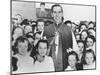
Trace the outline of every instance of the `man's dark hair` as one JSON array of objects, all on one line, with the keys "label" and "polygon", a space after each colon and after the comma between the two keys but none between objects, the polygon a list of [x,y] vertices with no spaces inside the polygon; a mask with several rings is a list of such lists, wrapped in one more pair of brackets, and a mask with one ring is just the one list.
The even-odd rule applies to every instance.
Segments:
[{"label": "man's dark hair", "polygon": [[57,4],[53,5],[52,4],[51,10],[53,13],[53,8],[56,7],[60,7],[62,12],[63,12],[63,9],[61,5]]},{"label": "man's dark hair", "polygon": [[45,5],[45,3],[43,2],[41,2],[40,5]]}]

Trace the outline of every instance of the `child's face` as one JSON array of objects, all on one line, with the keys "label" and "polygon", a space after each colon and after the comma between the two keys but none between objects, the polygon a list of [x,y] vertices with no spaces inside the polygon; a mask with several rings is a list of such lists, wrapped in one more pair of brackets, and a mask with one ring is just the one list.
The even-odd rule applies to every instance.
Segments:
[{"label": "child's face", "polygon": [[80,40],[80,35],[76,35],[76,40]]},{"label": "child's face", "polygon": [[93,63],[94,57],[93,59],[93,54],[91,53],[86,53],[85,60],[87,65],[91,65]]},{"label": "child's face", "polygon": [[23,55],[27,54],[28,46],[28,41],[23,41],[25,42],[18,42],[18,50],[19,54]]},{"label": "child's face", "polygon": [[84,48],[84,44],[81,42],[78,43],[79,51],[81,53],[82,53]]},{"label": "child's face", "polygon": [[94,24],[92,23],[90,24],[89,24],[88,28],[94,28]]},{"label": "child's face", "polygon": [[16,28],[14,32],[13,38],[16,39],[21,36],[23,35],[23,30],[20,28]]},{"label": "child's face", "polygon": [[93,40],[91,38],[87,38],[86,45],[87,43],[87,47],[89,47],[93,46]]},{"label": "child's face", "polygon": [[81,26],[81,31],[86,29],[86,26],[84,25]]},{"label": "child's face", "polygon": [[25,30],[25,34],[29,33],[27,32],[32,32],[32,27],[30,26],[26,26],[24,30]]},{"label": "child's face", "polygon": [[72,24],[70,23],[68,23],[67,26],[72,27]]},{"label": "child's face", "polygon": [[16,21],[19,25],[22,21],[22,16],[18,15],[16,15],[16,17],[17,21]]},{"label": "child's face", "polygon": [[70,55],[68,58],[68,60],[69,66],[74,67],[75,67],[77,61],[76,60],[76,56],[74,55]]},{"label": "child's face", "polygon": [[91,30],[88,30],[89,34],[93,36],[95,36],[95,31],[93,29],[89,29]]},{"label": "child's face", "polygon": [[81,35],[82,40],[85,40],[87,36],[88,36],[86,32],[82,32]]},{"label": "child's face", "polygon": [[38,22],[38,23],[37,27],[39,31],[43,31],[44,29],[44,22]]},{"label": "child's face", "polygon": [[40,56],[45,56],[47,51],[47,44],[42,42],[39,43],[38,52]]}]

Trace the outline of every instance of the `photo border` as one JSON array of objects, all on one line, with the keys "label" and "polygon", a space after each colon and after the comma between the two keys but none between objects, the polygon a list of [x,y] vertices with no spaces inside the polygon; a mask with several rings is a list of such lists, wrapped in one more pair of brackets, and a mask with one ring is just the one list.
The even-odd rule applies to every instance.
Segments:
[{"label": "photo border", "polygon": [[[33,1],[29,0],[31,1],[19,0],[10,0],[10,74],[13,75],[27,74],[35,74],[48,73],[57,73],[54,71],[40,72],[36,72],[24,73],[20,73],[12,74],[12,62],[11,64],[12,60],[12,28],[11,24],[12,20],[12,1],[21,2],[33,2],[38,3],[43,2],[45,1]],[[97,24],[97,7],[96,5],[90,5],[84,4],[80,4],[66,3],[59,3],[57,2],[59,4],[69,5],[82,6],[90,6],[95,7],[95,15],[94,13],[95,17],[95,24]],[[83,71],[92,70],[96,70],[97,68],[97,61],[98,60],[96,60],[95,69],[91,69],[79,70],[75,70],[78,71]],[[95,51],[96,59],[97,59],[97,42],[95,42]],[[44,2],[50,4],[55,4],[56,2]],[[72,71],[70,72],[75,72],[71,70],[69,71],[58,71],[59,72],[69,72]],[[96,26],[96,31],[95,36],[96,34],[96,39],[97,39],[97,36],[96,32],[97,34],[97,25]]]}]

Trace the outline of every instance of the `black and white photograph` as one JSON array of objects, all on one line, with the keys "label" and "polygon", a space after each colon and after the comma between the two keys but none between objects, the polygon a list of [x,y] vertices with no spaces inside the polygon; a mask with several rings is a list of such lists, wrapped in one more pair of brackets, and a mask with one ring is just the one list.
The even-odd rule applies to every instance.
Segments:
[{"label": "black and white photograph", "polygon": [[12,75],[21,74],[28,74],[43,73],[62,72],[68,72],[88,70],[96,70],[96,5],[90,5],[74,4],[66,3],[46,2],[32,1],[16,0],[12,0],[11,3],[11,10],[10,8],[11,14],[11,25],[10,30],[11,38],[11,61],[10,65],[11,69],[10,70]]}]

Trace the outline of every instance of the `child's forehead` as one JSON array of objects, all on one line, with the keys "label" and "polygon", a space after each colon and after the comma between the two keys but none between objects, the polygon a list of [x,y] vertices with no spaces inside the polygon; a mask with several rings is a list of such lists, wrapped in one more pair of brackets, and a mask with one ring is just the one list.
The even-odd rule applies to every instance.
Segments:
[{"label": "child's forehead", "polygon": [[92,41],[93,42],[94,41],[93,38],[88,37],[86,41]]},{"label": "child's forehead", "polygon": [[30,26],[26,26],[25,29],[29,29],[33,27]]},{"label": "child's forehead", "polygon": [[72,54],[68,56],[70,57],[68,58],[72,59],[76,57],[76,55]]},{"label": "child's forehead", "polygon": [[28,44],[28,41],[26,40],[22,41],[18,41],[18,45],[24,45]]},{"label": "child's forehead", "polygon": [[82,42],[78,42],[78,45],[83,44],[81,45],[85,44]]},{"label": "child's forehead", "polygon": [[43,21],[39,21],[41,22],[38,22],[38,26],[39,25],[43,24],[44,26],[44,22]]},{"label": "child's forehead", "polygon": [[46,44],[46,42],[39,42],[39,44],[44,45],[42,44]]},{"label": "child's forehead", "polygon": [[93,53],[92,52],[88,52],[87,51],[86,56],[91,57],[89,56],[93,56]]},{"label": "child's forehead", "polygon": [[40,42],[39,45],[39,46],[43,46],[48,44],[44,42]]},{"label": "child's forehead", "polygon": [[20,28],[16,28],[15,31],[16,32],[22,31],[22,29]]}]

